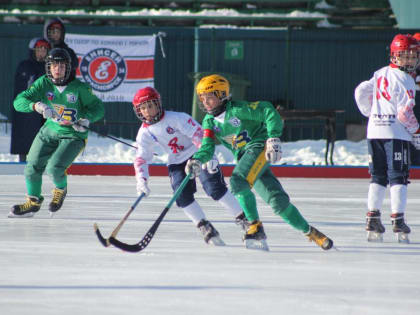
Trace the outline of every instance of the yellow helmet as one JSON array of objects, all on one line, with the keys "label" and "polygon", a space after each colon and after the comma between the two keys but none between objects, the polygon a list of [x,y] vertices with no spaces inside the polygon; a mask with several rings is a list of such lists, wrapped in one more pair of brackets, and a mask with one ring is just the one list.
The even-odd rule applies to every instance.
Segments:
[{"label": "yellow helmet", "polygon": [[228,80],[222,76],[217,74],[213,74],[202,78],[199,82],[196,87],[196,93],[200,96],[201,94],[213,92],[217,98],[218,97],[222,101],[229,99],[230,95],[229,93],[230,87]]}]

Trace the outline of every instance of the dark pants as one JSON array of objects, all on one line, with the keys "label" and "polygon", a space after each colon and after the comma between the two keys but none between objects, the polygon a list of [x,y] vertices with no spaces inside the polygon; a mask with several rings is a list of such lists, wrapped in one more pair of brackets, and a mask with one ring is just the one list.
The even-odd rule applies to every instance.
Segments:
[{"label": "dark pants", "polygon": [[[206,194],[214,200],[218,200],[224,196],[227,191],[226,183],[225,183],[223,175],[219,167],[217,173],[211,174],[204,170],[200,173],[199,179]],[[177,189],[186,176],[185,170],[185,166],[187,161],[180,164],[172,164],[168,166],[170,180],[173,191]],[[194,200],[194,194],[197,190],[196,187],[196,183],[195,179],[191,179],[188,183],[176,201],[177,207],[184,208],[191,204]]]},{"label": "dark pants", "polygon": [[410,142],[408,141],[397,139],[368,139],[368,150],[370,158],[369,165],[369,169],[371,176],[371,183],[376,183],[386,187],[389,183],[390,186],[398,184],[407,185],[408,183],[410,160],[410,150],[409,146]]}]

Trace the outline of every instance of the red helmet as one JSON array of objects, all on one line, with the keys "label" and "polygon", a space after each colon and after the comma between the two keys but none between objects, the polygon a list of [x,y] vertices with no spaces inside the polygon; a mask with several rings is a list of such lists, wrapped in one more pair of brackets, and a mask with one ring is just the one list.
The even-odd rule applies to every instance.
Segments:
[{"label": "red helmet", "polygon": [[419,52],[420,50],[420,33],[415,33],[413,36],[414,39],[417,40],[417,48]]},{"label": "red helmet", "polygon": [[[138,90],[135,95],[133,99],[133,108],[136,115],[140,120],[148,124],[152,124],[156,123],[160,120],[163,115],[163,110],[161,102],[161,97],[157,90],[151,87],[147,87]],[[147,104],[155,106],[157,110],[157,114],[150,119],[146,119],[142,114],[140,109],[143,104]]]},{"label": "red helmet", "polygon": [[390,46],[391,62],[397,66],[403,71],[408,72],[415,70],[419,58],[417,48],[417,40],[413,36],[409,35],[397,34],[394,38]]}]

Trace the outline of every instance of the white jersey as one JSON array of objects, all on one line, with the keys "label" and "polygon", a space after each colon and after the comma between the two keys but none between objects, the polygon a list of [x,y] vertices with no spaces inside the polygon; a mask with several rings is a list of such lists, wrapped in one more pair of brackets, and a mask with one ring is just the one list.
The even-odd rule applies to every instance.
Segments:
[{"label": "white jersey", "polygon": [[368,139],[398,139],[412,141],[412,134],[418,130],[419,125],[413,111],[415,104],[415,83],[412,77],[408,74],[400,70],[393,65],[382,68],[375,72],[372,78],[359,84],[355,91],[355,98],[358,108],[364,116],[369,117],[367,136]]},{"label": "white jersey", "polygon": [[136,139],[138,149],[137,150],[134,166],[137,177],[142,177],[146,179],[149,177],[148,170],[148,164],[153,160],[153,147],[160,146],[168,155],[168,165],[173,164],[179,164],[184,162],[190,158],[198,149],[201,143],[203,132],[200,124],[189,115],[185,113],[169,111],[165,111],[163,116],[159,122],[150,125],[143,123],[138,132]]}]

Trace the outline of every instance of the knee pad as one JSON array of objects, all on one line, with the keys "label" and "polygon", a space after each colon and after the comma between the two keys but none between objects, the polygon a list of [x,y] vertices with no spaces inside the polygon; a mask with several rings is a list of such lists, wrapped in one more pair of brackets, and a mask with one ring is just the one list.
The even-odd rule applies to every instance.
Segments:
[{"label": "knee pad", "polygon": [[231,178],[230,179],[230,186],[232,194],[236,195],[238,193],[244,190],[246,190],[250,188],[250,186],[244,177],[241,176],[237,174],[232,174]]},{"label": "knee pad", "polygon": [[397,185],[407,185],[408,183],[408,172],[402,171],[390,171],[389,174],[389,180],[390,186]]},{"label": "knee pad", "polygon": [[28,163],[25,168],[24,171],[25,178],[26,178],[31,181],[39,181],[42,177],[42,175],[45,169],[37,169],[33,164],[29,163]]},{"label": "knee pad", "polygon": [[193,196],[194,195],[183,195],[181,194],[176,201],[177,206],[181,208],[184,208],[188,206],[194,202],[195,200]]},{"label": "knee pad", "polygon": [[222,198],[225,194],[227,190],[227,187],[223,184],[215,183],[210,181],[206,181],[202,183],[202,186],[206,194],[214,200],[216,201]]},{"label": "knee pad", "polygon": [[290,203],[290,199],[288,195],[286,194],[277,193],[271,197],[268,203],[273,209],[275,214],[280,215],[280,217],[284,210],[285,210],[289,207]]},{"label": "knee pad", "polygon": [[213,200],[217,201],[223,197],[226,193],[227,189],[226,187],[221,187],[216,189],[215,189],[208,192],[206,190],[206,192]]},{"label": "knee pad", "polygon": [[388,183],[388,180],[386,176],[380,175],[372,175],[371,178],[371,183],[375,183],[382,186],[386,187]]}]

